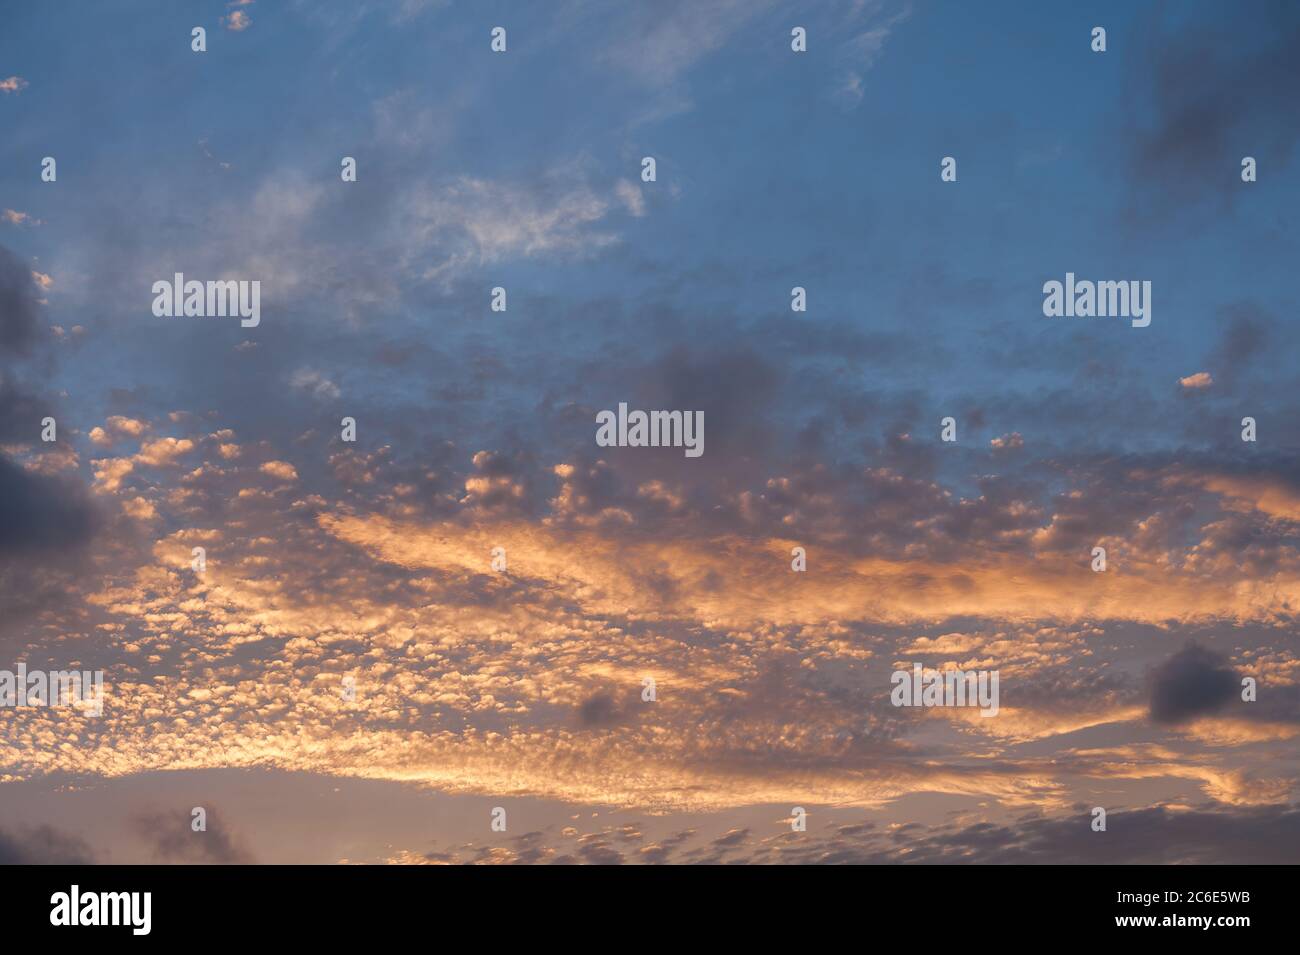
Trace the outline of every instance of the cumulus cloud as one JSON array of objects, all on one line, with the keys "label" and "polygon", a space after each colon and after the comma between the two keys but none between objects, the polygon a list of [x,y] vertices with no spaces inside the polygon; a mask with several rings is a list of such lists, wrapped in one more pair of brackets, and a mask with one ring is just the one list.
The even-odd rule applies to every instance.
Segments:
[{"label": "cumulus cloud", "polygon": [[290,481],[294,481],[298,479],[298,475],[297,471],[292,464],[284,461],[269,461],[260,465],[259,470],[266,474],[281,480]]}]

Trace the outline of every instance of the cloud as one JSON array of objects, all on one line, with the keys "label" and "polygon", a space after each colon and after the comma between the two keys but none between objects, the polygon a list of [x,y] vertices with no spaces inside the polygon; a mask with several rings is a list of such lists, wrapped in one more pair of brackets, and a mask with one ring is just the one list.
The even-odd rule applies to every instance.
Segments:
[{"label": "cloud", "polygon": [[89,436],[92,443],[99,447],[111,447],[118,436],[135,437],[141,437],[148,430],[148,426],[145,422],[119,415],[109,416],[105,423],[107,427],[103,428],[97,426],[91,429]]},{"label": "cloud", "polygon": [[1220,711],[1235,698],[1240,686],[1238,676],[1225,659],[1202,646],[1192,643],[1154,670],[1150,678],[1150,717],[1154,722],[1164,724],[1180,724],[1201,716]]},{"label": "cloud", "polygon": [[153,504],[142,497],[137,497],[122,501],[123,511],[134,520],[143,521],[151,521],[158,517],[157,511]]},{"label": "cloud", "polygon": [[1208,372],[1202,371],[1179,379],[1180,386],[1185,390],[1201,390],[1209,388],[1213,383],[1213,378]]},{"label": "cloud", "polygon": [[195,447],[193,440],[170,437],[162,437],[157,439],[143,442],[139,452],[132,460],[135,464],[152,467],[168,467],[177,465],[179,458],[193,451]]},{"label": "cloud", "polygon": [[128,458],[93,459],[95,487],[96,492],[108,494],[116,492],[121,486],[123,481],[134,469],[134,462]]},{"label": "cloud", "polygon": [[579,724],[586,729],[613,725],[624,718],[623,710],[614,694],[602,691],[596,693],[581,702],[577,713]]},{"label": "cloud", "polygon": [[15,255],[0,245],[0,348],[23,354],[28,352],[37,339],[39,324],[39,306],[37,300],[37,293],[32,271]]},{"label": "cloud", "polygon": [[1166,485],[1171,487],[1180,483],[1195,485],[1220,496],[1226,509],[1237,511],[1256,511],[1267,516],[1293,522],[1300,522],[1300,487],[1281,474],[1249,473],[1198,472],[1190,470],[1174,470],[1166,479]]},{"label": "cloud", "polygon": [[227,16],[222,18],[222,21],[228,30],[235,32],[241,32],[247,29],[251,26],[251,19],[243,10],[234,10]]},{"label": "cloud", "polygon": [[0,92],[7,94],[18,92],[26,88],[29,84],[23,78],[16,76],[11,76],[6,79],[0,81]]},{"label": "cloud", "polygon": [[604,50],[603,59],[610,65],[630,73],[646,85],[654,87],[672,85],[702,58],[724,46],[730,38],[753,18],[773,6],[775,0],[664,0],[653,5],[634,6],[615,33],[620,39]]},{"label": "cloud", "polygon": [[1300,135],[1300,104],[1287,92],[1300,86],[1300,14],[1288,3],[1267,4],[1269,28],[1258,42],[1225,39],[1234,24],[1230,20],[1212,28],[1200,18],[1181,22],[1178,31],[1162,35],[1158,25],[1149,26],[1151,67],[1135,71],[1128,97],[1143,107],[1130,110],[1132,116],[1150,116],[1152,120],[1138,124],[1123,140],[1130,145],[1135,198],[1147,212],[1162,213],[1212,197],[1222,204],[1230,204],[1240,195],[1239,164],[1243,155],[1255,156],[1263,168],[1283,169]]},{"label": "cloud", "polygon": [[0,456],[0,557],[68,548],[83,543],[90,538],[96,525],[95,513],[75,482],[57,478],[36,476]]},{"label": "cloud", "polygon": [[290,481],[296,481],[298,478],[298,473],[291,463],[283,461],[269,461],[260,465],[259,470],[264,473],[281,480]]},{"label": "cloud", "polygon": [[641,217],[645,215],[645,202],[641,189],[631,181],[625,179],[621,179],[616,182],[615,190],[616,194],[627,210],[633,217]]},{"label": "cloud", "polygon": [[41,225],[43,221],[32,217],[27,213],[11,209],[5,209],[0,213],[0,217],[12,225]]},{"label": "cloud", "polygon": [[76,836],[55,829],[47,825],[19,831],[0,830],[0,865],[78,865],[93,864],[98,861],[95,854],[83,840]]},{"label": "cloud", "polygon": [[[1041,858],[1070,851],[1075,802],[1265,805],[1295,791],[1294,711],[1281,702],[1300,682],[1293,633],[1300,577],[1300,428],[1285,411],[1294,364],[1283,286],[1256,283],[1253,301],[1191,309],[1179,348],[1137,352],[1103,329],[1022,327],[1021,290],[994,278],[1001,246],[961,240],[961,221],[988,224],[977,210],[925,209],[932,173],[884,191],[828,180],[825,156],[856,153],[876,127],[825,122],[822,88],[847,76],[925,98],[926,70],[896,51],[898,2],[821,4],[647,3],[579,21],[589,4],[561,5],[560,22],[523,22],[520,48],[476,71],[439,57],[433,82],[397,91],[377,60],[432,38],[482,35],[464,8],[401,25],[341,5],[302,22],[354,74],[378,79],[295,101],[306,145],[263,135],[226,176],[196,152],[126,194],[90,188],[83,235],[16,230],[19,318],[1,318],[0,442],[15,500],[0,510],[28,538],[71,505],[92,506],[105,534],[56,538],[48,565],[29,571],[39,537],[0,565],[6,647],[106,668],[111,703],[97,722],[8,713],[0,763],[15,780],[68,770],[150,784],[152,770],[261,767],[455,794],[566,800],[585,820],[594,809],[724,812],[697,841],[633,840],[614,829],[472,847],[471,858],[564,861],[879,858]],[[1261,703],[1157,722],[1147,670],[1193,638],[1261,680]],[[262,278],[268,317],[246,349],[238,322],[149,322],[151,270]],[[890,668],[911,661],[1001,671],[1001,714],[904,711],[888,704]],[[594,445],[593,414],[619,403],[704,412],[706,456]],[[852,832],[791,844],[770,820],[819,797],[878,822],[879,839]],[[629,169],[652,147],[696,201],[673,206],[672,242],[654,241],[656,196]],[[709,87],[698,122],[636,126],[627,103],[679,99],[696,79]],[[1264,217],[1261,233],[1226,218],[1207,233],[1267,271],[1282,216]],[[249,88],[281,90],[280,72],[316,76],[312,41],[250,64]],[[510,73],[562,49],[630,59],[596,72],[574,59],[545,82],[518,84]],[[999,113],[971,120],[965,100],[947,118],[990,128],[1014,156],[1044,145]],[[206,116],[201,134],[224,154],[270,112]],[[1002,209],[998,235],[1050,220],[1049,191]],[[885,142],[915,142],[914,108],[873,110]],[[939,215],[952,225],[930,249],[897,238]],[[815,289],[812,321],[790,316],[786,292],[795,281]],[[338,156],[375,141],[353,186],[338,181]],[[1189,401],[1170,385],[1202,368],[1214,384]],[[951,811],[964,820],[950,829],[885,825]],[[934,280],[924,263],[950,260],[956,246],[982,252]],[[1263,442],[1242,447],[1232,418],[1258,415]],[[48,410],[59,418],[60,443],[46,448],[34,426]],[[511,314],[487,318],[487,291],[509,286]],[[1035,835],[1019,808],[1051,814],[1061,829]],[[937,422],[950,413],[962,422],[957,443],[940,443]],[[809,26],[810,55],[789,53],[792,24]],[[85,326],[42,350],[48,321]],[[356,445],[338,438],[343,412],[363,423]],[[282,856],[293,837],[284,831],[257,851]],[[44,307],[33,269],[58,277]],[[342,674],[357,675],[358,699],[340,699]],[[1108,548],[1107,573],[1088,568],[1096,544]],[[474,63],[489,53],[479,42],[456,46]],[[807,573],[791,571],[793,547],[807,549]],[[15,621],[11,594],[41,616]],[[69,574],[61,559],[76,549],[87,565]],[[639,698],[644,677],[656,678],[658,701]],[[156,820],[185,840],[187,819]],[[518,93],[499,117],[501,83]],[[20,347],[38,359],[8,367]]]},{"label": "cloud", "polygon": [[43,398],[28,391],[15,377],[0,370],[0,443],[26,444],[34,439],[43,418],[51,414],[52,408]]},{"label": "cloud", "polygon": [[[886,42],[899,24],[911,15],[911,4],[907,1],[890,14],[882,14],[886,4],[882,1],[869,4],[855,2],[850,9],[847,28],[853,34],[837,51],[836,58],[844,66],[837,93],[850,104],[855,105],[861,100],[865,92],[865,74],[872,69],[884,49]],[[861,30],[863,20],[870,20],[871,26]]]},{"label": "cloud", "polygon": [[[163,471],[164,490],[143,492],[165,521],[174,507],[182,527],[151,531],[136,557],[117,549],[115,576],[87,575],[78,599],[113,636],[95,651],[114,661],[114,698],[131,703],[108,710],[92,737],[70,723],[46,727],[19,713],[0,757],[19,777],[65,768],[72,752],[82,773],[123,775],[170,767],[263,766],[408,782],[449,792],[514,793],[666,811],[805,802],[810,791],[843,806],[882,807],[917,792],[1063,811],[1080,779],[1145,781],[1240,806],[1276,801],[1285,786],[1176,747],[1191,739],[1175,732],[1159,751],[1072,751],[1065,740],[1086,733],[1126,733],[1141,713],[1140,669],[1129,659],[1138,617],[1163,628],[1201,601],[1209,613],[1235,612],[1239,582],[1093,575],[1085,560],[989,559],[981,533],[972,541],[972,558],[947,565],[813,546],[807,575],[789,571],[790,540],[721,532],[657,493],[643,500],[638,481],[620,501],[633,523],[590,525],[548,518],[527,486],[536,466],[525,455],[477,452],[469,476],[489,483],[435,521],[408,510],[420,487],[455,489],[454,472],[430,481],[384,452],[354,463],[370,478],[347,477],[347,505],[319,497],[241,498],[251,469],[217,466],[220,444],[239,435],[221,428],[194,448],[211,458],[186,475]],[[888,706],[888,669],[907,657],[1003,670],[1003,712],[995,721],[901,712]],[[358,703],[345,709],[336,693],[340,673],[358,675]],[[870,492],[844,491],[876,506],[900,480],[884,474]],[[1064,741],[1047,756],[1007,749],[1049,737]],[[190,571],[191,546],[208,546],[210,564],[201,579]],[[600,470],[574,486],[572,499],[599,492]],[[658,702],[640,701],[641,679],[651,674],[658,683]],[[494,481],[510,489],[504,506],[485,501]],[[490,568],[496,545],[509,554],[508,574]],[[935,624],[965,615],[987,619],[983,626]],[[799,501],[797,484],[781,492]]]},{"label": "cloud", "polygon": [[408,258],[435,259],[435,264],[423,267],[422,278],[446,281],[466,271],[513,257],[530,258],[545,255],[582,255],[615,242],[614,237],[588,228],[606,216],[610,204],[586,187],[563,188],[557,193],[533,191],[465,175],[438,188],[416,187],[403,205],[401,231],[412,243]]},{"label": "cloud", "polygon": [[192,827],[194,818],[190,810],[183,809],[140,813],[133,820],[135,831],[150,845],[157,861],[165,863],[218,864],[250,864],[255,861],[215,807],[206,806],[206,831],[194,831]]},{"label": "cloud", "polygon": [[1237,302],[1219,309],[1217,317],[1224,327],[1220,338],[1206,362],[1216,369],[1221,384],[1231,388],[1244,378],[1248,378],[1252,368],[1259,362],[1270,358],[1270,345],[1277,348],[1276,322],[1261,308],[1252,302]]},{"label": "cloud", "polygon": [[341,390],[337,384],[319,370],[310,368],[300,368],[293,372],[289,380],[290,386],[294,389],[305,393],[318,400],[333,400],[341,397]]},{"label": "cloud", "polygon": [[[1287,864],[1295,862],[1292,846],[1300,836],[1300,811],[1280,806],[1215,811],[1201,807],[1152,806],[1108,811],[1106,833],[1092,832],[1090,814],[1081,807],[1062,815],[1027,814],[1004,822],[972,821],[966,816],[943,824],[885,824],[832,809],[811,809],[807,832],[791,833],[787,819],[779,819],[766,831],[751,827],[735,828],[705,842],[691,829],[649,840],[633,827],[606,827],[586,834],[571,828],[560,834],[536,832],[512,839],[504,846],[459,846],[441,852],[394,852],[387,861],[393,864],[562,864],[567,862],[673,864],[1043,865]],[[817,825],[829,815],[834,821]]]}]

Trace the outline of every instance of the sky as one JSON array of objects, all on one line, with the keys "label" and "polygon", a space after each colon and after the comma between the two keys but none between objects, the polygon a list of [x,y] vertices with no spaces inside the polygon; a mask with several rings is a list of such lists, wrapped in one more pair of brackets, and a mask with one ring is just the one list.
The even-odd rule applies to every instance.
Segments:
[{"label": "sky", "polygon": [[[0,861],[235,863],[1299,862],[1300,338],[1294,334],[1300,120],[1300,9],[1289,3],[967,3],[918,0],[555,2],[125,2],[111,5],[8,3],[0,19],[0,669],[103,671],[103,708],[0,706]],[[596,415],[620,406],[702,413],[705,451],[598,444]],[[915,666],[998,674],[999,710],[894,705],[892,676]],[[186,279],[260,282],[260,320],[154,314],[154,282]],[[1146,328],[1123,317],[1047,316],[1044,283],[1077,280],[1150,282]]]}]

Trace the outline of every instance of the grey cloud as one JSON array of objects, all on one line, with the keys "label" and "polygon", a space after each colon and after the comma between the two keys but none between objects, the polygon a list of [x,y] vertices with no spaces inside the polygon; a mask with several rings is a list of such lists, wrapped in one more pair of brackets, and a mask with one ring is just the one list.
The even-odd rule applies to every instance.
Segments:
[{"label": "grey cloud", "polygon": [[1300,134],[1300,104],[1293,92],[1300,84],[1300,11],[1292,4],[1276,0],[1252,10],[1252,17],[1273,25],[1267,45],[1255,49],[1231,36],[1237,14],[1227,7],[1217,14],[1225,19],[1217,28],[1206,25],[1159,40],[1158,28],[1152,26],[1154,63],[1146,73],[1145,58],[1128,96],[1151,102],[1156,122],[1131,132],[1132,167],[1143,194],[1152,201],[1139,200],[1148,212],[1163,213],[1179,204],[1199,201],[1208,195],[1230,204],[1238,185],[1241,157],[1251,154],[1268,167],[1280,169],[1291,153]]},{"label": "grey cloud", "polygon": [[182,809],[139,814],[134,820],[136,830],[150,846],[158,861],[170,863],[227,864],[248,864],[254,861],[250,852],[243,847],[224,819],[215,808],[208,806],[206,810],[206,831],[192,831],[192,815],[190,810]]},{"label": "grey cloud", "polygon": [[38,336],[39,324],[39,310],[36,287],[29,267],[7,248],[0,246],[0,349],[26,355]]},{"label": "grey cloud", "polygon": [[1223,657],[1193,642],[1154,670],[1150,682],[1150,718],[1157,723],[1176,724],[1221,710],[1234,697],[1239,686],[1238,676]]},{"label": "grey cloud", "polygon": [[77,836],[66,833],[47,825],[15,831],[0,830],[0,864],[13,865],[73,865],[92,864],[97,861],[95,854],[85,842]]},{"label": "grey cloud", "polygon": [[30,474],[7,459],[0,457],[0,560],[11,555],[60,549],[82,543],[92,535],[96,521],[95,512],[81,488],[67,480]]}]

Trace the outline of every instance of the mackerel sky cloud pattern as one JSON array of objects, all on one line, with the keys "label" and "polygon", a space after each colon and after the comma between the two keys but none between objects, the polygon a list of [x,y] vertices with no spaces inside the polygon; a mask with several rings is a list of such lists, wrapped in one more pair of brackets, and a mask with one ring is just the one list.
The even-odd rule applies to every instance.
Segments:
[{"label": "mackerel sky cloud pattern", "polygon": [[[103,671],[103,709],[0,706],[0,861],[239,863],[1299,862],[1300,698],[1300,337],[1294,334],[1300,9],[1267,1],[1245,18],[1226,3],[1022,5],[1013,16],[958,2],[871,2],[195,3],[7,6],[0,19],[0,669]],[[997,709],[891,704],[893,672],[996,672]]]}]

